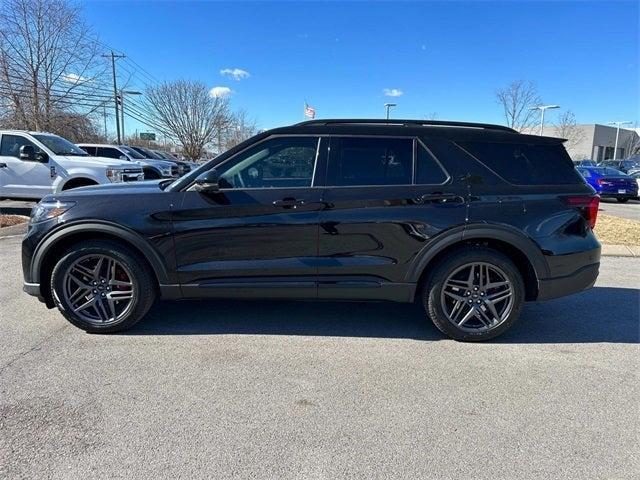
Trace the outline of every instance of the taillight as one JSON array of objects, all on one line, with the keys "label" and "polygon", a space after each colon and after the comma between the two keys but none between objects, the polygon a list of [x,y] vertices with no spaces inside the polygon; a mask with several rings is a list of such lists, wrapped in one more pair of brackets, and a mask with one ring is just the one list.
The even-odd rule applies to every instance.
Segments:
[{"label": "taillight", "polygon": [[607,182],[600,178],[596,180],[597,184],[600,185],[607,183]]},{"label": "taillight", "polygon": [[587,222],[591,229],[595,227],[599,205],[600,197],[596,195],[594,196],[571,196],[563,197],[563,200],[570,206],[578,209]]}]

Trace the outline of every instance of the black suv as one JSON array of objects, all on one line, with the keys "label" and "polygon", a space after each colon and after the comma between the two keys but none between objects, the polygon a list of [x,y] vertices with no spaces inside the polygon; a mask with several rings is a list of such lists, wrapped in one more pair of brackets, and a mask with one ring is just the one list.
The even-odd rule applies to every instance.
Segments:
[{"label": "black suv", "polygon": [[576,172],[560,139],[524,135],[503,126],[467,123],[405,120],[317,120],[264,132],[230,150],[178,180],[87,187],[45,197],[34,209],[23,247],[24,290],[59,310],[73,325],[90,332],[113,332],[127,328],[142,318],[156,299],[211,298],[258,298],[376,300],[422,303],[427,315],[442,332],[457,340],[485,340],[501,334],[515,322],[525,301],[545,300],[585,290],[594,284],[599,270],[600,246],[592,230],[597,215],[598,197]]}]

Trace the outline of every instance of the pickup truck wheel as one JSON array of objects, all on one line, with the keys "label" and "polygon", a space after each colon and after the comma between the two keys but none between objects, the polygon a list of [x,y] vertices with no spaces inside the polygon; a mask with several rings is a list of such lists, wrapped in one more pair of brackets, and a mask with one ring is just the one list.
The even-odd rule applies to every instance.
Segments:
[{"label": "pickup truck wheel", "polygon": [[79,243],[70,248],[54,267],[51,278],[52,296],[56,305],[65,318],[74,325],[90,333],[108,333],[125,330],[140,320],[152,305],[155,297],[155,291],[153,277],[146,264],[138,259],[134,253],[125,247],[115,242],[91,240]]},{"label": "pickup truck wheel", "polygon": [[70,189],[88,186],[99,185],[95,181],[87,179],[81,178],[77,178],[68,181],[63,187],[62,191],[70,190]]},{"label": "pickup truck wheel", "polygon": [[468,250],[460,250],[444,258],[435,268],[425,285],[422,296],[425,309],[437,328],[451,338],[461,341],[481,341],[491,339],[505,332],[517,320],[524,302],[524,284],[521,274],[511,260],[501,253],[487,248],[475,247]]}]

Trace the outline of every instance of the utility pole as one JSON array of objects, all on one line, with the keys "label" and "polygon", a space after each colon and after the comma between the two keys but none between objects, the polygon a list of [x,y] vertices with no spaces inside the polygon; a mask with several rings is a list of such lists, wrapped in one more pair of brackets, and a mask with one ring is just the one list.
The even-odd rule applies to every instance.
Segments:
[{"label": "utility pole", "polygon": [[105,140],[106,142],[108,137],[107,128],[107,117],[106,108],[104,104],[103,105],[102,107],[103,111],[104,129],[104,134]]},{"label": "utility pole", "polygon": [[119,118],[118,97],[117,81],[116,77],[115,58],[125,58],[125,55],[121,54],[115,54],[112,50],[109,54],[105,54],[101,56],[106,58],[110,57],[112,65],[113,85],[114,93],[115,115],[117,138],[117,143],[121,145],[121,135]]},{"label": "utility pole", "polygon": [[631,124],[633,122],[629,121],[618,121],[616,122],[609,122],[609,125],[615,125],[616,127],[615,147],[614,148],[613,160],[616,160],[618,147],[619,135],[620,130],[620,126],[623,125]]}]

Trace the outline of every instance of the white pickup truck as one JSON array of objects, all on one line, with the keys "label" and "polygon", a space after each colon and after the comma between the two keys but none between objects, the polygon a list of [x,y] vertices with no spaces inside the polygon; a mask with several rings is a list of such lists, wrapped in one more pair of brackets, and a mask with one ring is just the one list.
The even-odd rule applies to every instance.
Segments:
[{"label": "white pickup truck", "polygon": [[48,194],[83,186],[144,180],[143,168],[130,162],[111,158],[92,157],[75,145],[62,137],[48,133],[13,130],[0,130],[0,197],[13,198],[41,198]]}]

